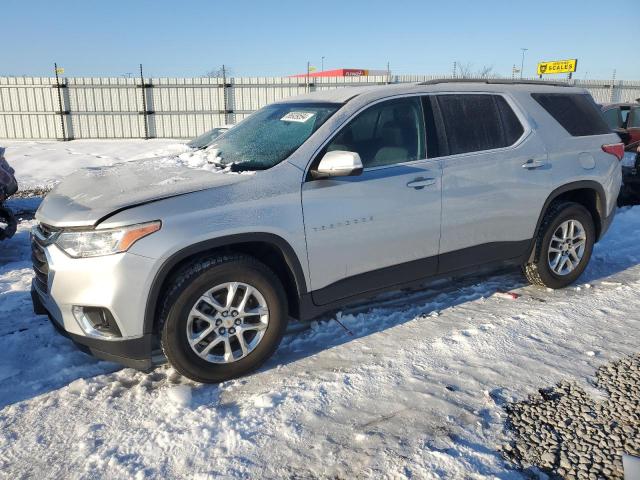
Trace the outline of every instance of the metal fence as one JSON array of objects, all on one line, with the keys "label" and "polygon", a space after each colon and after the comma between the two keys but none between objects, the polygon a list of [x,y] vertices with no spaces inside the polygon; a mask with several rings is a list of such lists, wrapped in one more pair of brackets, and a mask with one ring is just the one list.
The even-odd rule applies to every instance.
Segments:
[{"label": "metal fence", "polygon": [[[0,77],[0,139],[47,139],[180,138],[191,138],[207,130],[226,123],[235,123],[254,111],[271,102],[310,91],[323,90],[365,84],[379,84],[423,81],[447,77],[440,76],[407,75],[403,76],[378,76],[311,78],[299,77],[169,78],[60,78],[57,85],[55,77]],[[632,101],[640,97],[640,81],[588,80],[569,80],[571,84],[587,88],[598,102]]]}]

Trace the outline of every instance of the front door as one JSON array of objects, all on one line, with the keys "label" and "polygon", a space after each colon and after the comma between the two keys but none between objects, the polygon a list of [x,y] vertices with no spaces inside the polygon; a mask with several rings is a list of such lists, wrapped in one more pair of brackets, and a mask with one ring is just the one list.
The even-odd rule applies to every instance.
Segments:
[{"label": "front door", "polygon": [[361,175],[308,181],[302,186],[302,201],[313,299],[316,304],[321,305],[362,293],[395,285],[427,276],[436,273],[440,234],[441,194],[441,171],[439,162],[426,159],[424,122],[420,97],[403,97],[378,103],[361,112],[343,128],[324,148],[319,157],[331,149],[358,152],[365,168]]}]

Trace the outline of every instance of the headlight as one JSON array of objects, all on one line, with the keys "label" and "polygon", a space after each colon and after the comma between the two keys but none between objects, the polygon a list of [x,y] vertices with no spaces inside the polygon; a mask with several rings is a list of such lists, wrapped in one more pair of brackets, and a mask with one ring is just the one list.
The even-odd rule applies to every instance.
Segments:
[{"label": "headlight", "polygon": [[61,233],[56,240],[56,245],[72,257],[77,258],[93,257],[125,252],[138,240],[157,231],[161,228],[161,221],[153,222],[111,229],[83,231],[66,231]]}]

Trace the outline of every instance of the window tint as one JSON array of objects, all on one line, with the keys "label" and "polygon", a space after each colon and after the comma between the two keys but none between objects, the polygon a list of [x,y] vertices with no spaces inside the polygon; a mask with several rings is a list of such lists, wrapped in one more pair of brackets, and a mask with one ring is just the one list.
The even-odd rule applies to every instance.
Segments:
[{"label": "window tint", "polygon": [[628,122],[628,118],[630,113],[630,108],[628,107],[621,107],[622,125],[622,127],[627,128],[626,126]]},{"label": "window tint", "polygon": [[570,135],[575,136],[597,135],[609,133],[610,129],[601,114],[598,108],[590,95],[584,94],[540,93],[535,93],[531,95]]},{"label": "window tint", "polygon": [[612,129],[617,128],[621,128],[623,124],[623,121],[620,109],[618,108],[611,108],[603,112],[603,116],[608,126]]},{"label": "window tint", "polygon": [[[438,148],[441,155],[445,152],[450,155],[502,148],[513,144],[523,134],[523,127],[509,105],[501,96],[482,94],[454,94],[450,95],[437,95],[432,102],[436,102],[440,115],[444,132],[438,132]],[[426,140],[431,143],[431,134]]]},{"label": "window tint", "polygon": [[640,126],[640,108],[633,108],[630,112],[628,118],[627,128],[639,128]]},{"label": "window tint", "polygon": [[516,115],[505,99],[500,96],[494,96],[501,117],[504,134],[505,146],[509,146],[513,144],[521,137],[524,132],[524,128],[518,119]]},{"label": "window tint", "polygon": [[426,96],[422,99],[425,121],[426,135],[427,137],[426,142],[427,158],[434,158],[446,155],[446,140],[443,129],[437,127],[436,119],[434,109],[435,97],[430,96]]},{"label": "window tint", "polygon": [[411,161],[425,158],[424,151],[424,132],[423,117],[419,97],[412,97],[387,101],[373,106],[364,111],[342,129],[327,147],[326,151],[340,150],[356,152],[360,155],[364,167],[374,167]]}]

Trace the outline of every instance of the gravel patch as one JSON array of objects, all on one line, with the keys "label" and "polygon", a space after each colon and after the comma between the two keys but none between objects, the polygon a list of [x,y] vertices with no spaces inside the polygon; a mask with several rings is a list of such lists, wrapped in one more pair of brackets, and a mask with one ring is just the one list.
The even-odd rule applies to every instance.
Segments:
[{"label": "gravel patch", "polygon": [[52,190],[53,186],[43,186],[41,187],[37,187],[28,189],[20,190],[14,194],[11,198],[18,199],[34,197],[43,197]]},{"label": "gravel patch", "polygon": [[622,454],[640,456],[640,353],[602,366],[597,370],[595,386],[607,394],[606,400],[596,400],[575,383],[562,382],[553,387],[541,390],[524,401],[507,405],[508,420],[507,426],[514,433],[515,441],[502,446],[503,455],[518,468],[523,469],[535,466],[553,478],[580,479],[623,479]]}]

